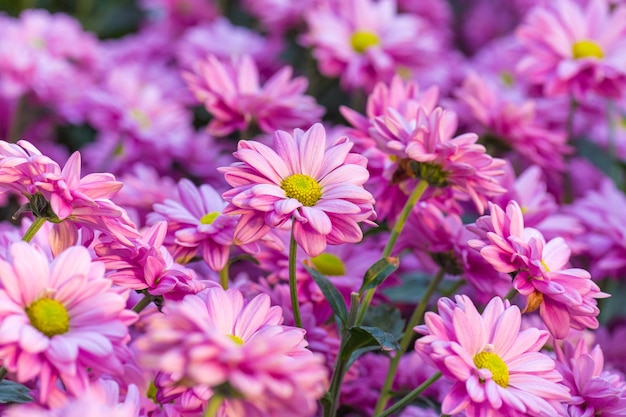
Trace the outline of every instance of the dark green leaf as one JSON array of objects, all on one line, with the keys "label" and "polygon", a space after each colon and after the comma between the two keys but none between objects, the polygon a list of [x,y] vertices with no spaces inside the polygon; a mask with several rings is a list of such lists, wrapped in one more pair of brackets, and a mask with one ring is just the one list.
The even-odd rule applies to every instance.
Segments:
[{"label": "dark green leaf", "polygon": [[398,286],[383,289],[382,292],[392,301],[396,303],[409,303],[413,304],[418,302],[421,298],[429,284],[433,278],[431,275],[423,273],[417,273],[413,274],[402,275],[402,284]]},{"label": "dark green leaf", "polygon": [[343,297],[337,288],[332,284],[328,278],[315,269],[305,265],[305,267],[324,295],[334,313],[339,317],[342,323],[346,323],[348,314],[346,305]]},{"label": "dark green leaf", "polygon": [[390,305],[383,304],[371,307],[369,307],[361,325],[367,326],[376,327],[399,338],[403,332],[406,320],[402,319],[401,312],[396,308]]},{"label": "dark green leaf", "polygon": [[366,326],[355,326],[348,329],[348,337],[341,353],[342,359],[346,361],[350,360],[353,353],[358,350],[367,347],[374,346],[381,350],[389,351],[392,350],[399,350],[400,347],[395,336],[389,333],[385,332],[381,328]]},{"label": "dark green leaf", "polygon": [[364,277],[363,283],[359,292],[362,293],[366,290],[375,288],[379,285],[397,269],[399,265],[399,259],[396,257],[388,257],[379,260],[369,268]]},{"label": "dark green leaf", "polygon": [[33,401],[32,397],[29,394],[30,389],[23,385],[13,381],[7,380],[2,380],[0,383],[0,404],[17,403],[28,403]]}]

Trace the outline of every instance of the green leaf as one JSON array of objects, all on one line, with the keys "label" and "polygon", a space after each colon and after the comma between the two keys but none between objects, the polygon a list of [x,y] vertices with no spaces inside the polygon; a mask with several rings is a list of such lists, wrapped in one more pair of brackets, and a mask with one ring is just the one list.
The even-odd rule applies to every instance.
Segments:
[{"label": "green leaf", "polygon": [[408,303],[413,304],[418,302],[421,298],[429,284],[433,279],[432,275],[423,273],[406,274],[402,276],[402,284],[398,286],[383,289],[382,293],[388,297],[394,303]]},{"label": "green leaf", "polygon": [[364,278],[363,283],[359,292],[360,294],[369,289],[376,288],[398,268],[399,264],[399,259],[396,257],[387,257],[379,260],[366,271]]},{"label": "green leaf", "polygon": [[348,337],[342,351],[340,354],[342,358],[346,362],[350,360],[353,353],[360,349],[368,347],[376,347],[380,350],[386,351],[399,350],[400,346],[395,336],[382,330],[380,328],[368,326],[355,326],[348,329]]},{"label": "green leaf", "polygon": [[342,323],[346,323],[348,316],[347,308],[343,297],[337,288],[332,284],[328,278],[315,269],[305,265],[306,269],[318,286],[324,295],[334,313],[339,317]]},{"label": "green leaf", "polygon": [[390,305],[383,304],[378,306],[369,307],[363,320],[362,325],[367,326],[376,327],[399,338],[402,334],[405,326],[405,321],[402,317],[400,310]]},{"label": "green leaf", "polygon": [[8,380],[2,380],[0,383],[0,404],[17,403],[28,403],[33,401],[33,399],[29,394],[30,390],[25,386],[16,382]]}]

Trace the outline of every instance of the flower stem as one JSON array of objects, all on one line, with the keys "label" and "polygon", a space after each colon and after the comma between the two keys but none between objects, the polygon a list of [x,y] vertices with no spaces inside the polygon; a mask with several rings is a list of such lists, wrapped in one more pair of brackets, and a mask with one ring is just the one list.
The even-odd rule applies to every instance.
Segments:
[{"label": "flower stem", "polygon": [[148,293],[144,293],[144,297],[140,300],[136,304],[132,309],[134,312],[139,313],[149,305],[154,299],[152,295]]},{"label": "flower stem", "polygon": [[437,372],[427,380],[415,389],[409,393],[403,398],[397,402],[391,407],[380,414],[373,414],[377,417],[386,417],[391,415],[397,411],[402,409],[411,403],[425,390],[442,376],[441,372]]},{"label": "flower stem", "polygon": [[204,413],[204,417],[217,417],[218,413],[219,410],[222,404],[224,399],[223,396],[215,394],[211,398]]},{"label": "flower stem", "polygon": [[31,241],[39,230],[45,224],[46,220],[45,218],[39,217],[35,217],[34,221],[33,222],[25,233],[22,239],[23,241],[27,242],[31,242]]},{"label": "flower stem", "polygon": [[[387,243],[383,251],[382,258],[390,257],[397,240],[405,225],[409,215],[428,187],[428,181],[421,179],[406,202],[394,227]],[[374,288],[366,292],[358,313],[356,325],[361,323],[372,300],[376,289]]]},{"label": "flower stem", "polygon": [[297,289],[296,270],[297,244],[294,235],[294,223],[292,223],[292,227],[290,239],[289,258],[289,285],[291,302],[295,325],[300,328],[303,327],[300,313]]},{"label": "flower stem", "polygon": [[444,275],[444,271],[442,267],[430,283],[413,313],[406,327],[400,343],[400,349],[391,360],[390,364],[384,384],[381,390],[381,394],[375,408],[374,415],[383,411],[391,396],[390,393],[392,385],[396,375],[400,360],[412,341],[414,334],[413,328],[420,323],[423,318],[430,299],[442,280]]},{"label": "flower stem", "polygon": [[514,288],[512,288],[507,294],[505,297],[505,299],[511,301],[518,293],[518,291]]},{"label": "flower stem", "polygon": [[219,273],[220,283],[224,290],[228,290],[229,280],[229,262],[226,262],[226,263]]},{"label": "flower stem", "polygon": [[0,366],[0,381],[2,381],[6,375],[7,375],[8,371],[4,366]]}]

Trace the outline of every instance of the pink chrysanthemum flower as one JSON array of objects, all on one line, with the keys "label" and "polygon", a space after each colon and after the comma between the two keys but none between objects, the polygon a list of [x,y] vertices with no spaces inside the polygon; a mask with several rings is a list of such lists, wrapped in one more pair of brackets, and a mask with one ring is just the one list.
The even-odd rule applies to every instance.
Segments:
[{"label": "pink chrysanthemum flower", "polygon": [[57,380],[61,380],[63,384],[70,393],[78,395],[87,388],[90,377],[101,373],[114,374],[122,372],[122,362],[116,355],[116,346],[122,346],[129,340],[128,326],[134,322],[137,316],[134,312],[125,309],[126,299],[119,290],[111,287],[112,281],[103,277],[104,265],[99,262],[92,262],[88,250],[80,246],[68,248],[50,263],[43,251],[24,242],[17,242],[11,248],[12,261],[0,261],[0,358],[5,368],[15,373],[18,382],[27,382],[37,377],[39,382],[40,402],[45,403],[50,392]]},{"label": "pink chrysanthemum flower", "polygon": [[426,107],[414,104],[411,109],[412,116],[408,118],[391,108],[386,115],[377,117],[373,121],[373,126],[370,130],[370,135],[376,142],[379,148],[384,152],[395,157],[398,162],[398,170],[401,174],[426,180],[431,186],[438,188],[452,188],[460,199],[471,199],[481,214],[487,203],[487,198],[506,192],[497,182],[495,177],[502,175],[505,161],[488,155],[484,146],[477,144],[478,136],[472,132],[452,137],[457,127],[456,115],[437,107],[430,113]]},{"label": "pink chrysanthemum flower", "polygon": [[437,58],[442,42],[426,21],[414,15],[398,13],[395,0],[349,0],[338,2],[322,1],[318,6],[306,12],[304,17],[308,25],[308,32],[303,35],[300,43],[312,48],[321,73],[331,77],[339,76],[342,87],[349,90],[362,88],[369,92],[378,81],[389,82],[395,74],[417,70]]},{"label": "pink chrysanthemum flower", "polygon": [[581,97],[590,91],[608,97],[622,97],[626,82],[626,6],[617,6],[613,11],[606,0],[591,0],[584,7],[572,0],[558,0],[537,7],[529,12],[524,22],[517,31],[517,36],[527,52],[518,65],[518,70],[529,78],[531,82],[542,84],[547,95],[570,94],[576,97]]},{"label": "pink chrysanthemum flower", "polygon": [[582,338],[575,346],[564,340],[562,347],[557,344],[557,369],[563,376],[563,382],[570,390],[572,399],[565,405],[567,416],[578,417],[594,416],[611,417],[617,417],[626,415],[626,382],[620,373],[604,370],[604,356],[601,348],[597,344],[590,352],[585,342]]},{"label": "pink chrysanthemum flower", "polygon": [[562,238],[558,237],[547,242],[539,230],[524,227],[523,215],[519,206],[514,200],[507,205],[506,211],[490,203],[490,215],[479,218],[472,230],[480,236],[482,240],[472,240],[467,243],[473,247],[498,271],[505,273],[516,272],[513,285],[527,300],[525,311],[533,311],[538,308],[541,316],[553,336],[559,340],[566,337],[570,329],[598,328],[597,316],[599,312],[596,299],[607,297],[591,279],[590,273],[583,269],[569,267],[571,250]]},{"label": "pink chrysanthemum flower", "polygon": [[224,136],[236,130],[243,131],[254,125],[267,134],[279,129],[290,129],[309,126],[318,120],[324,113],[324,108],[316,104],[314,97],[304,95],[308,82],[304,77],[292,78],[292,67],[284,67],[261,86],[259,72],[253,59],[247,55],[243,55],[229,63],[224,63],[214,56],[210,54],[206,59],[197,63],[196,72],[182,74],[191,90],[215,118],[208,125],[208,132],[216,136]]},{"label": "pink chrysanthemum flower", "polygon": [[567,388],[559,384],[562,378],[555,368],[555,361],[548,356],[539,352],[548,338],[548,333],[534,328],[520,331],[521,315],[519,309],[498,297],[492,298],[481,315],[468,296],[456,296],[456,301],[442,297],[438,303],[438,314],[431,312],[426,313],[425,324],[415,328],[416,332],[426,335],[416,340],[415,349],[420,355],[433,364],[448,378],[455,383],[443,400],[441,413],[453,415],[462,412],[469,417],[495,415],[518,417],[552,417],[560,414],[561,402],[570,399]]},{"label": "pink chrysanthemum flower", "polygon": [[359,242],[363,236],[358,222],[374,220],[373,197],[362,186],[369,179],[364,156],[351,153],[352,143],[344,136],[328,144],[325,131],[321,124],[316,124],[306,131],[295,129],[293,135],[283,131],[277,131],[274,136],[273,149],[256,141],[240,141],[234,156],[241,161],[219,169],[233,188],[223,193],[224,199],[230,203],[223,213],[242,214],[235,232],[235,243],[244,244],[261,238],[274,227],[286,226],[289,220],[293,220],[293,232],[296,240],[309,256],[316,256],[323,252],[327,244],[354,243]]},{"label": "pink chrysanthemum flower", "polygon": [[308,351],[303,329],[280,325],[283,319],[280,307],[270,307],[269,296],[262,294],[245,303],[240,291],[232,289],[226,291],[219,287],[206,290],[196,295],[188,295],[179,303],[167,303],[163,309],[164,315],[155,316],[148,322],[147,333],[136,341],[136,345],[141,353],[140,359],[147,367],[170,374],[183,385],[191,386],[202,385],[210,387],[215,393],[227,396],[220,415],[231,416],[313,416],[317,409],[316,401],[325,393],[327,373],[322,357]]},{"label": "pink chrysanthemum flower", "polygon": [[183,263],[189,262],[194,256],[199,255],[204,259],[212,270],[219,271],[225,266],[228,259],[230,247],[233,243],[233,236],[237,220],[237,216],[222,214],[226,204],[220,195],[210,185],[204,184],[197,188],[190,180],[182,179],[178,184],[178,192],[179,200],[167,199],[162,203],[154,204],[154,212],[148,215],[148,224],[166,220],[168,225],[168,238],[166,242],[176,260]]}]

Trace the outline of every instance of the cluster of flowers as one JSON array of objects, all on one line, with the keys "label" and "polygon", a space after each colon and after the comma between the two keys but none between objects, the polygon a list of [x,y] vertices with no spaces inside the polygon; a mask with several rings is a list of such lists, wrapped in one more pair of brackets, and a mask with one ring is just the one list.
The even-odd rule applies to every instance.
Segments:
[{"label": "cluster of flowers", "polygon": [[625,163],[626,159],[626,3],[616,0],[498,1],[429,0],[243,0],[237,5],[257,30],[231,23],[233,4],[203,0],[141,0],[145,16],[138,31],[114,40],[100,40],[69,15],[28,8],[17,17],[0,14],[0,197],[5,220],[0,225],[0,414],[8,416],[205,417],[466,416],[626,416],[626,361],[619,345],[626,340],[626,312],[619,311],[626,273]]}]

